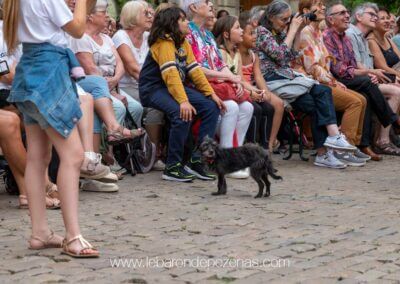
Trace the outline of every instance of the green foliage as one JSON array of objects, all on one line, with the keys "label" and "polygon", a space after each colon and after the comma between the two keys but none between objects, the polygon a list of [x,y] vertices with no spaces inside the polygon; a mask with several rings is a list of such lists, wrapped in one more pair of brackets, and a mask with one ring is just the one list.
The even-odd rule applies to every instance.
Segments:
[{"label": "green foliage", "polygon": [[[396,15],[400,15],[400,9],[399,11],[400,5],[400,0],[388,1],[390,0],[373,0],[368,2],[372,2],[378,4],[378,6],[381,6],[386,8]],[[344,0],[343,3],[347,8],[351,10],[355,8],[356,6],[365,2],[366,2],[368,1],[360,0]]]}]

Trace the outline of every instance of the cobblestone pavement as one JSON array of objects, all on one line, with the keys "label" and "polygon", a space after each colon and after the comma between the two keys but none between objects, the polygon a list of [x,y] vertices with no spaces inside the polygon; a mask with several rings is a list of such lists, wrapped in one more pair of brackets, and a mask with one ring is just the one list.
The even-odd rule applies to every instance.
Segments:
[{"label": "cobblestone pavement", "polygon": [[[159,172],[133,177],[127,176],[120,184],[120,192],[112,194],[81,192],[80,217],[83,235],[100,249],[102,254],[101,259],[77,260],[61,255],[58,249],[38,251],[28,251],[26,241],[29,235],[29,217],[27,211],[16,209],[17,199],[0,190],[0,282],[55,283],[59,282],[134,283],[258,283],[337,283],[400,283],[400,236],[399,232],[400,186],[399,170],[400,158],[390,157],[379,163],[371,162],[361,169],[332,170],[317,168],[311,162],[291,161],[278,161],[274,164],[285,179],[281,182],[273,182],[271,198],[253,199],[257,191],[255,183],[251,180],[228,180],[228,195],[220,197],[210,196],[216,189],[216,183],[196,181],[190,184],[181,184],[161,181]],[[50,222],[56,232],[62,233],[62,222],[60,211],[48,211]]]}]

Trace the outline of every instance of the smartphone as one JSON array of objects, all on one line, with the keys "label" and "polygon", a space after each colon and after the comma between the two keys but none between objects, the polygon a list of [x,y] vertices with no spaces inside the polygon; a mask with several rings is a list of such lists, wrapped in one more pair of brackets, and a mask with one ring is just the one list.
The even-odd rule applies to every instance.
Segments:
[{"label": "smartphone", "polygon": [[0,61],[0,76],[3,76],[9,73],[10,73],[9,67],[7,61],[3,60],[4,61]]}]

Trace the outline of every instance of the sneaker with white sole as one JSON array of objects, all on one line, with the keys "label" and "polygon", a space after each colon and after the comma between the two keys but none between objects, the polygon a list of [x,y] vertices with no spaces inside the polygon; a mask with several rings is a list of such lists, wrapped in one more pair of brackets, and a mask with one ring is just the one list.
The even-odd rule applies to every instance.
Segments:
[{"label": "sneaker with white sole", "polygon": [[325,141],[324,144],[325,147],[327,147],[340,150],[352,151],[356,151],[357,149],[358,148],[354,146],[349,143],[346,138],[345,135],[341,134],[339,134],[335,136],[328,136]]},{"label": "sneaker with white sole", "polygon": [[118,185],[113,183],[104,183],[99,181],[93,180],[87,180],[82,183],[81,188],[83,191],[98,192],[108,192],[106,193],[113,192],[117,192],[119,189]]},{"label": "sneaker with white sole", "polygon": [[371,160],[371,156],[368,155],[360,151],[362,150],[358,149],[354,152],[354,156],[360,159],[362,159],[366,161],[367,161]]},{"label": "sneaker with white sole", "polygon": [[102,182],[107,183],[117,183],[119,179],[117,175],[118,174],[116,174],[112,172],[109,173],[105,176],[99,179],[96,180]]},{"label": "sneaker with white sole", "polygon": [[249,177],[250,176],[250,172],[249,168],[245,168],[247,169],[240,170],[229,174],[227,175],[226,176],[226,177],[236,179],[245,179]]},{"label": "sneaker with white sole", "polygon": [[331,168],[338,169],[343,169],[347,167],[346,164],[345,164],[337,159],[334,155],[331,150],[328,150],[325,154],[321,155],[317,155],[314,162],[314,165],[318,166]]},{"label": "sneaker with white sole", "polygon": [[159,160],[157,160],[154,164],[152,168],[152,170],[158,171],[162,171],[165,170],[165,163],[163,161]]},{"label": "sneaker with white sole", "polygon": [[89,179],[98,180],[106,176],[110,173],[110,167],[106,166],[101,163],[102,157],[100,154],[97,154],[96,159],[90,159],[86,157],[85,158],[80,169],[80,177]]},{"label": "sneaker with white sole", "polygon": [[335,151],[334,154],[335,157],[340,161],[349,166],[360,167],[364,166],[366,163],[367,162],[363,159],[357,158],[354,154],[347,152],[343,152]]}]

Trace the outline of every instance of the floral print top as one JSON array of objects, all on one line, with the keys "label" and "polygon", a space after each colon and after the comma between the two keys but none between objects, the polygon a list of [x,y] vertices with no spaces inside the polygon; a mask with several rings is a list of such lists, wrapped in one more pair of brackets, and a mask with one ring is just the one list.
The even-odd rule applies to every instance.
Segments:
[{"label": "floral print top", "polygon": [[264,27],[259,25],[256,30],[257,34],[256,46],[254,50],[259,57],[260,61],[260,68],[263,76],[267,78],[272,75],[279,75],[292,80],[295,76],[291,67],[290,68],[291,61],[295,60],[298,55],[294,50],[288,47],[284,41],[286,34],[282,33],[277,34],[273,33]]},{"label": "floral print top", "polygon": [[354,72],[357,67],[357,65],[351,41],[344,33],[340,34],[332,28],[328,28],[323,34],[324,43],[329,52],[335,59],[335,60],[331,65],[330,69],[333,75],[338,78],[349,79],[354,79]]},{"label": "floral print top", "polygon": [[300,60],[304,69],[306,73],[310,75],[316,80],[320,82],[328,85],[332,85],[336,84],[336,80],[330,71],[331,64],[334,59],[330,54],[323,42],[322,32],[318,29],[316,29],[310,25],[309,25],[304,28],[300,34],[299,48],[300,54],[301,52]]},{"label": "floral print top", "polygon": [[189,24],[190,33],[186,37],[192,48],[194,54],[197,61],[201,66],[211,70],[215,70],[219,71],[225,67],[226,65],[223,60],[214,37],[212,33],[208,30],[203,27],[198,27],[192,20]]}]

